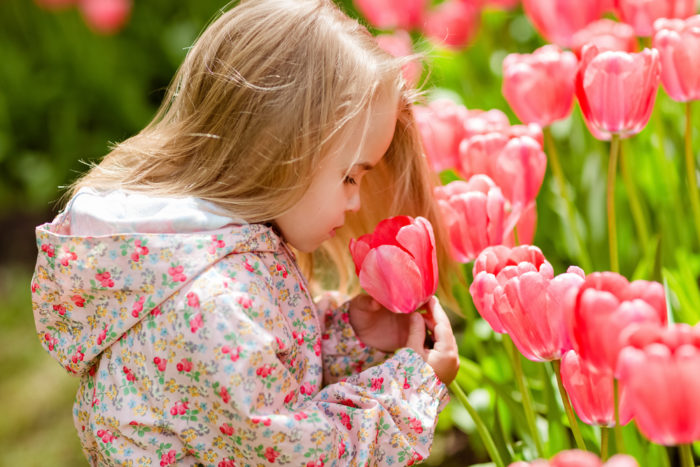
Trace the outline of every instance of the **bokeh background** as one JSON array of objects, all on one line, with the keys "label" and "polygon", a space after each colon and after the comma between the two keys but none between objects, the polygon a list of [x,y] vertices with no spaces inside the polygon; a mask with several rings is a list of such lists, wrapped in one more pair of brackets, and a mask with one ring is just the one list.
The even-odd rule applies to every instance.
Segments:
[{"label": "bokeh background", "polygon": [[[0,0],[0,403],[0,466],[86,466],[72,422],[72,404],[78,380],[69,376],[42,350],[34,331],[29,285],[36,253],[33,228],[52,219],[61,207],[62,188],[108,151],[110,145],[138,132],[153,116],[176,69],[199,32],[227,2],[220,0],[134,0],[124,25],[95,24],[67,0]],[[696,323],[700,314],[700,294],[697,287],[700,265],[684,193],[681,155],[683,138],[682,109],[660,91],[650,127],[628,144],[627,151],[634,156],[633,179],[643,196],[643,207],[655,247],[642,249],[629,215],[625,189],[618,191],[621,271],[628,277],[658,280],[673,287],[671,307],[685,322]],[[468,46],[455,50],[444,49],[414,35],[414,44],[427,55],[423,83],[428,98],[448,97],[473,109],[500,109],[516,124],[517,120],[501,94],[501,61],[510,52],[529,53],[545,43],[518,6],[509,10],[487,8],[481,11]],[[589,136],[577,107],[571,117],[552,126],[575,203],[587,251],[595,271],[608,267],[605,209],[605,174],[607,146]],[[467,319],[456,318],[461,353],[480,365],[469,370],[492,382],[488,391],[474,381],[464,381],[471,403],[487,417],[498,413],[493,387],[513,381],[506,359],[492,331],[469,310],[463,310]],[[452,402],[442,416],[433,452],[426,465],[473,465],[487,458],[471,420],[459,403]],[[548,174],[538,201],[538,227],[535,241],[559,273],[576,261],[575,246],[563,219],[567,216],[555,183]],[[351,16],[359,16],[350,0],[337,1]],[[566,446],[566,440],[549,439],[551,452]],[[505,397],[501,410],[519,399]],[[698,141],[698,118],[697,114],[692,137]],[[526,363],[526,373],[544,371]],[[505,417],[506,424],[517,425],[516,417]],[[508,436],[510,427],[502,428],[500,435]]]}]

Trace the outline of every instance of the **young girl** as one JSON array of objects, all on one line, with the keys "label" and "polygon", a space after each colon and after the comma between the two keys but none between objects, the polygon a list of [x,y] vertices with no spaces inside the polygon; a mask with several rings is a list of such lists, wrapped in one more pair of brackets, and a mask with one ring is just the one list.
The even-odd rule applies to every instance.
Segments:
[{"label": "young girl", "polygon": [[[437,417],[446,400],[446,386],[459,368],[455,340],[446,315],[435,298],[429,302],[427,317],[393,315],[363,294],[337,307],[327,298],[315,305],[292,248],[302,257],[324,245],[323,263],[341,275],[348,267],[347,240],[366,232],[382,218],[397,214],[424,215],[439,226],[406,88],[401,80],[401,62],[380,50],[366,29],[344,15],[328,0],[247,0],[223,14],[206,29],[186,57],[155,119],[139,134],[123,142],[74,185],[67,207],[53,222],[36,228],[39,254],[32,286],[34,314],[41,342],[66,369],[82,378],[74,407],[75,424],[88,459],[92,465],[384,465],[407,465],[428,456]],[[433,332],[434,347],[424,348],[426,327]],[[447,265],[447,249],[439,243],[441,261]]]}]

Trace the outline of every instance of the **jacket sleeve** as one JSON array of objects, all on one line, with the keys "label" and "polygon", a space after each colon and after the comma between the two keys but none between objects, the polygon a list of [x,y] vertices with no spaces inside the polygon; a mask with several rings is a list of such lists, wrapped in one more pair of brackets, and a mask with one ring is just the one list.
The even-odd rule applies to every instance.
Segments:
[{"label": "jacket sleeve", "polygon": [[349,301],[346,301],[339,306],[339,294],[327,293],[316,303],[321,316],[322,336],[322,345],[324,384],[330,384],[357,373],[386,360],[391,354],[382,351],[366,345],[358,338],[350,323],[349,316]]},{"label": "jacket sleeve", "polygon": [[[289,349],[280,336],[289,325],[277,308],[271,294],[261,289],[258,294],[242,295],[227,293],[212,297],[209,329],[211,333],[208,340],[213,347],[209,352],[220,356],[216,370],[204,376],[198,387],[202,395],[197,403],[203,408],[220,408],[204,420],[206,426],[198,430],[210,433],[211,439],[206,443],[216,450],[217,462],[230,459],[240,462],[318,466],[340,460],[340,465],[405,465],[428,456],[439,409],[446,394],[446,388],[418,354],[409,349],[401,349],[384,362],[319,391],[300,383],[299,378],[314,371],[303,358],[285,354]],[[186,424],[183,429],[193,428]]]}]

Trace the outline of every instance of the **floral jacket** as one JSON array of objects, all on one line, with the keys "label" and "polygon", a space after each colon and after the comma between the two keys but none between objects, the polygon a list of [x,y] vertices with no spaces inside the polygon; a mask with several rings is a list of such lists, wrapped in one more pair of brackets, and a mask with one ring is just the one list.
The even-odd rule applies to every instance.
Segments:
[{"label": "floral jacket", "polygon": [[[286,465],[299,466],[410,465],[428,455],[437,417],[447,398],[446,389],[421,357],[409,349],[401,349],[391,356],[362,345],[350,327],[346,305],[319,312],[287,246],[269,227],[257,224],[222,224],[220,217],[183,227],[199,206],[171,209],[167,221],[157,223],[159,213],[145,223],[131,212],[119,210],[120,222],[99,218],[104,207],[116,200],[96,197],[101,203],[84,203],[81,210],[72,204],[52,222],[37,228],[38,259],[31,286],[36,326],[41,343],[67,371],[82,378],[74,406],[74,421],[85,452],[92,465],[186,465],[231,466]],[[123,196],[118,202],[149,204],[148,198]]]}]

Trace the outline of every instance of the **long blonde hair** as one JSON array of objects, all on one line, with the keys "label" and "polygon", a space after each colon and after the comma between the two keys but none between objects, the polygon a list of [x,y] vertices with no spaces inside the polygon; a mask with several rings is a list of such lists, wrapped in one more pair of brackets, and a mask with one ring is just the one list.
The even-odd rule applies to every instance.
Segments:
[{"label": "long blonde hair", "polygon": [[[447,242],[432,195],[431,173],[422,155],[420,140],[411,111],[414,94],[402,85],[401,68],[406,60],[396,59],[380,49],[365,27],[345,15],[331,0],[244,0],[222,14],[203,31],[176,74],[154,119],[139,133],[115,146],[106,157],[72,185],[70,195],[85,187],[143,192],[156,196],[193,196],[212,202],[233,217],[252,223],[271,221],[292,207],[303,195],[330,144],[350,120],[365,112],[380,89],[387,85],[400,86],[401,108],[393,140],[382,162],[365,179],[362,190],[363,208],[350,218],[337,237],[324,246],[343,285],[351,269],[347,247],[349,239],[370,231],[380,219],[399,214],[428,217],[436,231],[441,269],[451,266]],[[302,257],[300,261],[312,280],[311,262]]]}]

